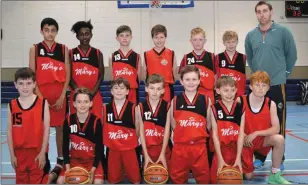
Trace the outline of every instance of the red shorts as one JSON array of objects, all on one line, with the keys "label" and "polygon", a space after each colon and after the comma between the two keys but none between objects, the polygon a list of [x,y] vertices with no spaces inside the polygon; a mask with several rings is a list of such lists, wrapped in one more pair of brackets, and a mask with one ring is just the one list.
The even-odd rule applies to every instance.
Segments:
[{"label": "red shorts", "polygon": [[[15,170],[16,176],[16,184],[46,184],[48,180],[48,178],[49,168],[46,172],[44,169],[40,170],[38,164],[39,166],[38,159],[36,162],[35,159],[39,153],[36,149],[30,149],[26,148],[28,149],[16,149],[14,150],[16,158],[17,158],[17,166]],[[48,158],[47,160],[46,158],[46,163],[49,162]]]},{"label": "red shorts", "polygon": [[141,182],[140,167],[140,156],[137,151],[136,149],[129,150],[125,151],[115,151],[111,149],[107,149],[108,177],[108,181],[109,183],[114,184],[118,183],[124,180],[124,175],[125,173],[127,178],[131,183],[135,184]]},{"label": "red shorts", "polygon": [[135,104],[137,104],[139,102],[138,89],[132,88],[129,90],[128,98],[127,99],[131,102]]},{"label": "red shorts", "polygon": [[165,93],[164,91],[163,99],[168,102],[169,102],[173,99],[174,95],[174,91],[173,84],[165,83],[164,87]]},{"label": "red shorts", "polygon": [[[38,86],[39,89],[43,97],[46,98],[49,104],[49,106],[51,106],[55,104],[57,100],[60,96],[62,92],[64,84],[56,82],[52,84],[45,84]],[[50,107],[50,125],[51,127],[62,126],[64,123],[65,117],[67,113],[67,102],[66,97],[65,95],[62,108],[58,110],[56,110],[56,107]]]},{"label": "red shorts", "polygon": [[264,141],[265,137],[259,136],[260,137],[256,137],[253,141],[253,147],[243,147],[242,154],[242,161],[243,173],[252,173],[254,170],[253,159],[253,155],[255,151],[257,151],[264,156],[265,156],[270,152],[271,148],[272,147],[264,147]]},{"label": "red shorts", "polygon": [[[153,146],[147,147],[147,150],[148,154],[153,162],[156,162],[158,159],[160,155],[162,149],[162,145],[155,145],[157,146]],[[171,151],[169,147],[170,146],[167,146],[165,156],[168,168],[169,169],[170,169],[171,157]]]},{"label": "red shorts", "polygon": [[[224,160],[227,165],[233,166],[235,162],[237,153],[237,144],[230,146],[225,146],[221,147],[221,152]],[[215,152],[214,157],[212,162],[211,171],[211,184],[217,184],[217,177],[218,163],[218,159],[216,154]]]},{"label": "red shorts", "polygon": [[[94,97],[93,98],[93,104],[91,110],[91,112],[97,116],[98,117],[102,119],[103,102],[102,97],[99,91],[98,91]],[[70,96],[70,114],[76,113],[76,109],[73,105],[73,103],[74,91],[71,91]]]},{"label": "red shorts", "polygon": [[208,161],[208,157],[206,145],[205,143],[185,144],[177,144],[175,143],[172,150],[171,163],[171,167],[169,171],[170,176],[174,184],[186,184],[189,178],[189,173],[191,169],[194,177],[198,184],[208,184],[210,181],[210,175]]},{"label": "red shorts", "polygon": [[215,102],[214,90],[212,89],[207,89],[200,86],[199,85],[198,91],[199,93],[205,95],[211,99],[211,103],[214,104]]},{"label": "red shorts", "polygon": [[[85,168],[88,172],[91,171],[91,170],[93,166],[93,160],[85,160],[75,159],[71,158],[70,161],[70,168],[77,167],[75,166]],[[104,179],[104,173],[101,162],[95,170],[94,179]],[[64,176],[65,174],[66,169],[65,168],[65,164],[64,167],[61,172],[59,176]]]}]

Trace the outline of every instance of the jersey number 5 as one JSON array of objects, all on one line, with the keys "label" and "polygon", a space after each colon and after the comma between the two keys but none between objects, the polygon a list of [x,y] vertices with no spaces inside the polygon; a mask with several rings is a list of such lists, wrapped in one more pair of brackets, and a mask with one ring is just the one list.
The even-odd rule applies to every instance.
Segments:
[{"label": "jersey number 5", "polygon": [[223,115],[222,110],[219,110],[218,113],[218,118],[222,119],[223,117]]}]

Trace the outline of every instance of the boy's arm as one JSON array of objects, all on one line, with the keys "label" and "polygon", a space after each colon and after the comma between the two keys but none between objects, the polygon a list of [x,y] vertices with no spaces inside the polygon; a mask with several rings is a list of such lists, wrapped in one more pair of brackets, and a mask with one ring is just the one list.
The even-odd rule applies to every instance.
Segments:
[{"label": "boy's arm", "polygon": [[72,51],[73,50],[69,50],[69,54],[70,68],[70,80],[69,85],[73,90],[77,89],[77,85],[75,81],[73,79],[73,65],[72,60],[73,62],[72,56],[73,58]]},{"label": "boy's arm", "polygon": [[113,54],[111,54],[108,59],[108,70],[110,71],[108,71],[111,77],[111,80],[113,80],[114,76],[113,78],[113,73],[112,60]]},{"label": "boy's arm", "polygon": [[163,144],[162,149],[160,155],[161,155],[165,156],[166,150],[167,147],[169,142],[170,136],[170,115],[171,109],[169,108],[167,115],[167,116],[164,132]]},{"label": "boy's arm", "polygon": [[144,52],[143,66],[142,75],[144,81],[146,82],[147,74],[147,66],[146,63],[147,65],[146,59],[147,61],[146,56],[146,52]]},{"label": "boy's arm", "polygon": [[211,100],[209,97],[207,101],[208,102],[207,115],[207,123],[210,123],[208,124],[207,124],[207,128],[210,132],[211,128],[211,104],[212,106]]},{"label": "boy's arm", "polygon": [[242,149],[243,147],[244,142],[244,138],[245,132],[244,134],[245,122],[245,112],[244,112],[241,117],[240,130],[238,138],[237,147],[237,154],[236,159],[241,160]]},{"label": "boy's arm", "polygon": [[186,62],[186,55],[184,55],[182,60],[181,61],[178,71],[178,74],[180,74],[182,68],[185,66]]},{"label": "boy's arm", "polygon": [[142,64],[143,66],[142,61],[140,55],[141,54],[137,54],[137,67],[138,73],[137,71],[138,75],[137,73],[138,77],[139,80],[138,83],[141,83],[139,82],[143,80],[142,71]]},{"label": "boy's arm", "polygon": [[44,99],[44,112],[43,116],[44,127],[44,131],[41,149],[40,152],[35,159],[36,160],[38,160],[40,170],[41,169],[43,169],[45,165],[46,161],[45,157],[49,140],[50,128],[50,118],[49,107],[48,103],[46,99]]},{"label": "boy's arm", "polygon": [[103,55],[101,51],[99,51],[99,77],[97,81],[93,90],[94,91],[90,91],[93,98],[96,94],[96,93],[100,93],[99,89],[102,81],[103,81],[104,77],[104,62]]},{"label": "boy's arm", "polygon": [[174,54],[173,61],[173,71],[174,79],[176,80],[180,79],[178,78],[177,65],[177,61],[174,51],[173,52],[173,56]]},{"label": "boy's arm", "polygon": [[174,113],[174,105],[173,107],[174,103],[173,102],[175,101],[176,97],[175,97],[171,100],[170,105],[170,120],[171,128],[174,130],[176,126],[176,122],[174,118],[173,111]]},{"label": "boy's arm", "polygon": [[[94,171],[97,168],[103,154],[103,150],[102,137],[102,124],[99,118],[96,123],[95,134],[95,157],[93,163],[92,168]],[[93,169],[94,167],[95,169]]]},{"label": "boy's arm", "polygon": [[144,126],[142,120],[140,108],[141,110],[142,106],[140,103],[137,107],[136,105],[136,125],[139,125],[139,134],[142,147],[144,154],[144,155],[148,155],[146,144],[144,132]]},{"label": "boy's arm", "polygon": [[142,126],[141,122],[142,120],[140,111],[139,106],[140,105],[136,105],[134,109],[135,123],[136,133],[139,138],[140,136],[140,131],[141,133],[140,129],[141,124]]},{"label": "boy's arm", "polygon": [[[36,69],[36,65],[35,62],[36,64],[35,59],[36,61],[35,56],[36,58],[35,52],[35,48],[36,50],[35,46],[33,46],[30,48],[29,55],[29,68],[31,68],[35,73]],[[35,91],[35,92],[39,97],[43,97],[40,91],[39,90],[38,86],[36,86]]]},{"label": "boy's arm", "polygon": [[69,165],[70,163],[69,151],[70,137],[69,139],[70,128],[67,120],[66,118],[63,126],[63,153],[64,163],[65,165]]},{"label": "boy's arm", "polygon": [[213,110],[209,111],[211,112],[211,117],[212,129],[213,141],[215,149],[216,154],[218,158],[218,161],[224,161],[221,151],[220,146],[220,142],[218,136],[218,134],[217,123],[213,113]]},{"label": "boy's arm", "polygon": [[10,156],[12,165],[14,169],[17,167],[17,161],[14,151],[12,135],[12,122],[11,117],[12,119],[11,111],[11,107],[9,103],[8,105],[8,118],[7,135],[7,141],[9,149]]},{"label": "boy's arm", "polygon": [[70,67],[70,62],[68,49],[65,45],[65,67],[66,77],[66,81],[65,81],[61,95],[62,99],[63,98],[66,96],[66,92],[70,81],[71,76]]}]

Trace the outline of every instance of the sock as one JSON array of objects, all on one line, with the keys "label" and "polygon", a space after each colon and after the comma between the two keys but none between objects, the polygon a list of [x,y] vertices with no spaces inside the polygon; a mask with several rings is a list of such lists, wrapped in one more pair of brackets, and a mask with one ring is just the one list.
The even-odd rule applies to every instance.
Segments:
[{"label": "sock", "polygon": [[281,171],[280,168],[273,168],[272,166],[272,173],[275,174],[276,174],[276,173]]},{"label": "sock", "polygon": [[61,157],[58,157],[58,159],[63,160],[65,158]]}]

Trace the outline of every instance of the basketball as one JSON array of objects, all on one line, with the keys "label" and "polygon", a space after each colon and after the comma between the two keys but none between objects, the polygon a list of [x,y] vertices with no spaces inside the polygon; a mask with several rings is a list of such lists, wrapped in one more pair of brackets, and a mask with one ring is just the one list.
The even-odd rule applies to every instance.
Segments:
[{"label": "basketball", "polygon": [[169,177],[168,171],[167,170],[163,165],[159,164],[150,164],[144,171],[144,180],[149,184],[163,184],[167,182]]},{"label": "basketball", "polygon": [[242,174],[238,168],[230,167],[224,167],[218,175],[217,179],[217,183],[220,184],[241,184],[243,183],[243,179]]},{"label": "basketball", "polygon": [[86,184],[90,183],[91,179],[89,174],[87,170],[81,167],[72,167],[65,175],[65,183],[68,184]]}]

